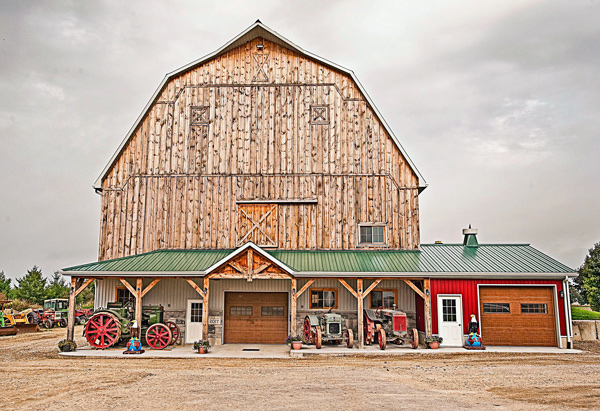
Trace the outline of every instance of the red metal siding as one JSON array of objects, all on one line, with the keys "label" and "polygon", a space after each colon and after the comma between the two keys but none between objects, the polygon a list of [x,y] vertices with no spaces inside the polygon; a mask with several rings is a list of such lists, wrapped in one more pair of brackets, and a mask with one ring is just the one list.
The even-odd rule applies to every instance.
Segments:
[{"label": "red metal siding", "polygon": [[[563,287],[562,281],[558,280],[504,280],[442,279],[431,279],[430,290],[431,288],[432,322],[432,333],[438,334],[437,305],[437,294],[458,294],[462,295],[463,312],[463,331],[466,335],[468,331],[468,323],[471,314],[475,314],[479,322],[479,305],[477,289],[477,284],[488,284],[492,285],[515,284],[521,285],[538,284],[556,285],[556,298],[559,317],[560,335],[563,336],[567,335],[566,328],[564,306],[564,302],[559,294]],[[422,309],[417,305],[417,313]]]}]

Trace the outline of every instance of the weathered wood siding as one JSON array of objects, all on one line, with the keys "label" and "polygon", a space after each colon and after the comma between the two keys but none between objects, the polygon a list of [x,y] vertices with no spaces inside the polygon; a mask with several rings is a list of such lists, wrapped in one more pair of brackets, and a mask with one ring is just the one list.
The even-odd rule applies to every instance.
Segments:
[{"label": "weathered wood siding", "polygon": [[[317,204],[280,204],[277,210],[277,247],[291,249],[347,249],[356,247],[357,223],[382,222],[387,224],[386,235],[388,247],[413,249],[419,246],[418,183],[416,176],[350,77],[275,44],[263,41],[266,59],[261,72],[256,55],[256,40],[186,72],[168,83],[112,166],[102,184],[102,213],[99,259],[103,260],[164,248],[235,248],[239,239],[238,200],[317,199]],[[328,121],[315,121],[311,106],[327,106]]]}]

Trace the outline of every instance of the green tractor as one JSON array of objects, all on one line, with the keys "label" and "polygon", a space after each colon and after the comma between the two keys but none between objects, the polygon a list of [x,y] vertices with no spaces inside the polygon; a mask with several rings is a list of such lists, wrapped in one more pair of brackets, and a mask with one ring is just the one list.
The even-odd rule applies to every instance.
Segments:
[{"label": "green tractor", "polygon": [[[132,338],[132,321],[135,316],[133,302],[129,301],[124,303],[108,303],[108,308],[96,310],[86,323],[84,330],[84,335],[91,346],[100,349],[106,349]],[[173,344],[178,340],[180,333],[178,326],[173,321],[163,321],[164,311],[163,305],[156,306],[142,306],[142,312],[141,337],[145,337],[147,345],[154,349],[163,349]]]}]

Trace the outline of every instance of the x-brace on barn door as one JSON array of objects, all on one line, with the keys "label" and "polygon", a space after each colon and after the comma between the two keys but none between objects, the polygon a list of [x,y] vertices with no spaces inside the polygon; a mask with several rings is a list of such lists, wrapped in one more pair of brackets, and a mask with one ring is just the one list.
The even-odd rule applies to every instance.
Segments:
[{"label": "x-brace on barn door", "polygon": [[276,247],[278,244],[278,204],[238,204],[238,247],[249,241],[253,242],[259,246]]}]

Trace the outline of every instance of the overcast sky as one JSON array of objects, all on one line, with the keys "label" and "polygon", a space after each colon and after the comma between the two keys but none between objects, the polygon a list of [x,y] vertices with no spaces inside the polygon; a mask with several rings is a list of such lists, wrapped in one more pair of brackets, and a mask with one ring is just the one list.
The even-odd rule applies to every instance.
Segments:
[{"label": "overcast sky", "polygon": [[0,1],[0,267],[10,278],[21,277],[35,264],[48,276],[66,266],[96,261],[99,231],[100,197],[93,192],[92,185],[166,74],[220,47],[260,18],[262,22],[303,48],[354,71],[429,184],[420,197],[421,242],[462,242],[461,229],[471,224],[478,229],[481,243],[528,243],[575,269],[581,264],[589,248],[600,239],[600,3],[596,0],[530,1],[411,1],[369,2],[283,1],[279,2],[157,1]]}]

